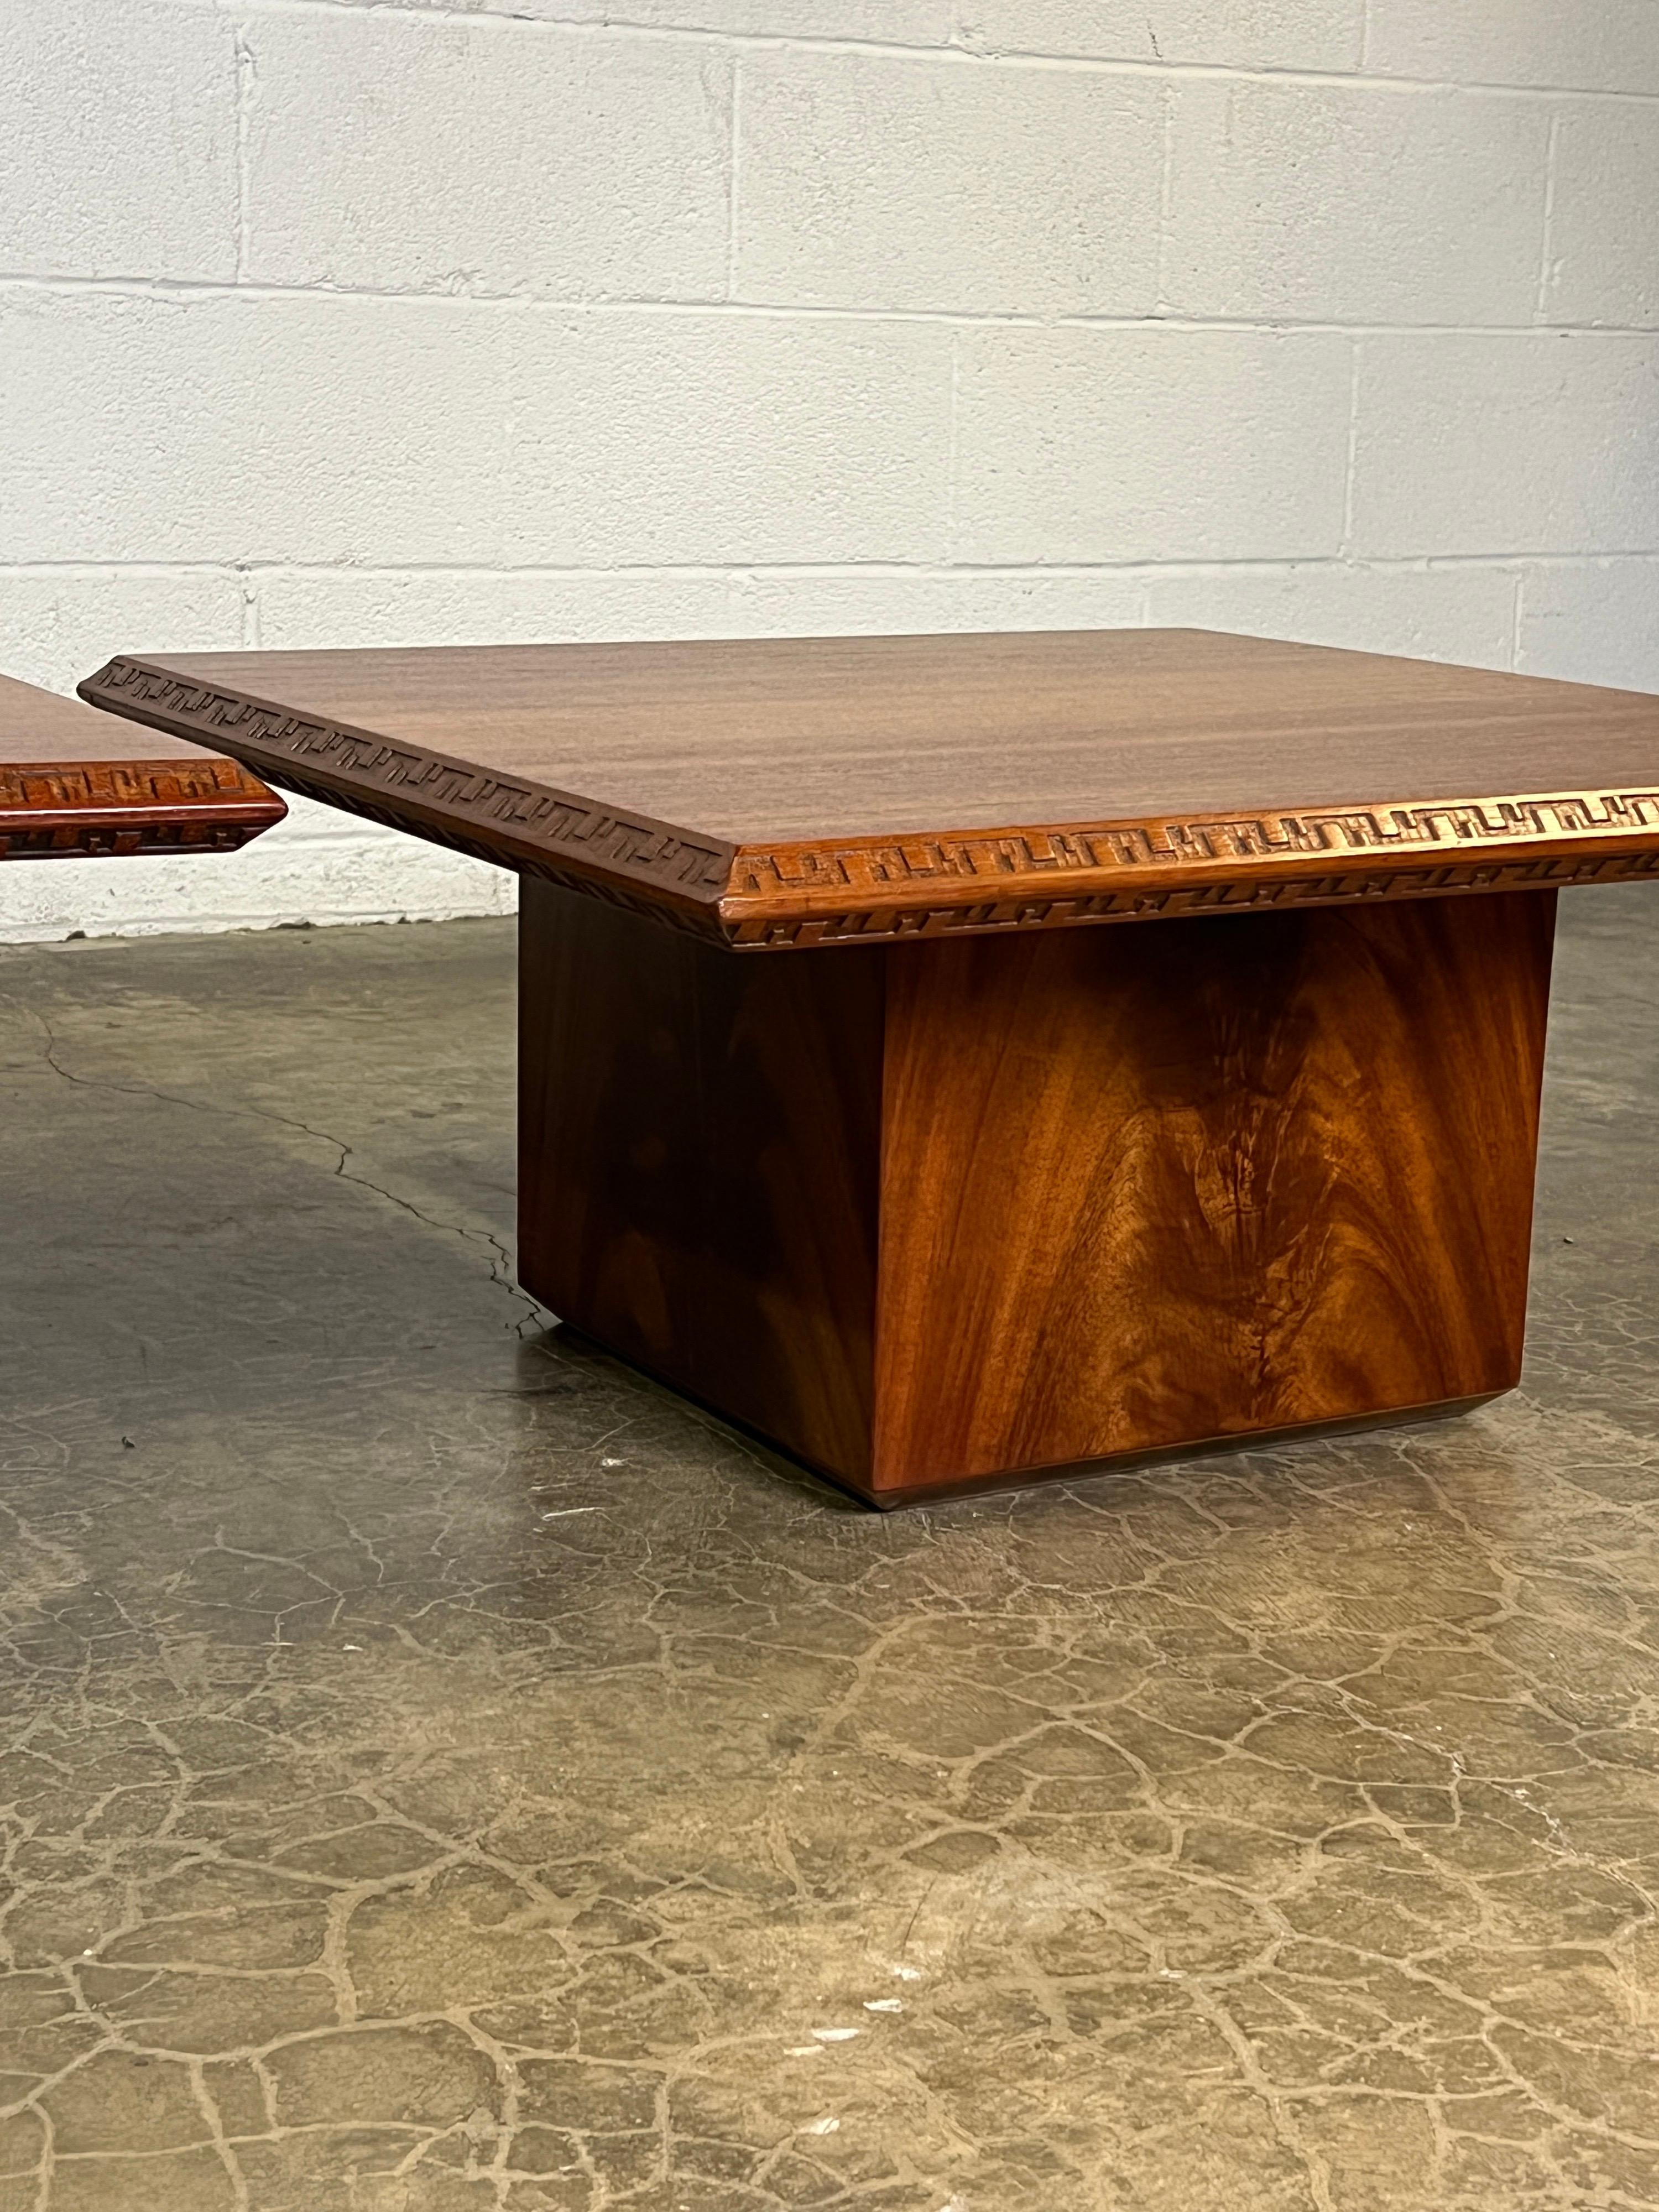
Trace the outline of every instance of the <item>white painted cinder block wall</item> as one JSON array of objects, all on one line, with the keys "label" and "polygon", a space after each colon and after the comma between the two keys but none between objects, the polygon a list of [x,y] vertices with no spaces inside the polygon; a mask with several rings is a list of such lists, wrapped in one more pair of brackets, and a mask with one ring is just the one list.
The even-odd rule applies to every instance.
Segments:
[{"label": "white painted cinder block wall", "polygon": [[[1189,622],[1659,689],[1659,9],[1645,0],[500,0],[447,6],[296,0],[13,0],[0,10],[0,668],[66,690],[112,650]],[[0,869],[0,937],[503,909],[509,878],[301,803],[290,825],[227,861]]]}]

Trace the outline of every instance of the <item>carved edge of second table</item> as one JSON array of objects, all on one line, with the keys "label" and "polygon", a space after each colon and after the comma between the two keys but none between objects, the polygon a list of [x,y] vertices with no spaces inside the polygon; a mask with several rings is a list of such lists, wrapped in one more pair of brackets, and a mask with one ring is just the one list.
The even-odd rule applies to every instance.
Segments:
[{"label": "carved edge of second table", "polygon": [[1275,907],[1567,885],[1659,875],[1659,791],[1577,792],[1170,817],[1043,827],[738,844],[489,769],[412,743],[309,714],[121,655],[78,688],[88,702],[237,755],[276,782],[460,850],[654,915],[740,951],[780,951],[937,936],[1257,911]]},{"label": "carved edge of second table", "polygon": [[287,811],[282,800],[234,759],[204,755],[200,759],[12,763],[0,764],[0,860],[233,851],[282,819]]}]

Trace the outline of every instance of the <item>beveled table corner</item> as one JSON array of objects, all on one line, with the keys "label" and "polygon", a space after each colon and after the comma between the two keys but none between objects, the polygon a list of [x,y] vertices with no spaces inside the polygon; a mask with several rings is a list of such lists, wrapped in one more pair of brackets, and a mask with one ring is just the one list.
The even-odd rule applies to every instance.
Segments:
[{"label": "beveled table corner", "polygon": [[271,781],[515,868],[522,873],[520,1273],[528,1290],[592,1337],[882,1507],[1097,1466],[1460,1411],[1513,1386],[1520,1373],[1555,895],[1562,887],[1659,873],[1659,701],[1642,695],[1200,631],[1121,631],[118,658],[80,688],[93,704],[234,755]]}]

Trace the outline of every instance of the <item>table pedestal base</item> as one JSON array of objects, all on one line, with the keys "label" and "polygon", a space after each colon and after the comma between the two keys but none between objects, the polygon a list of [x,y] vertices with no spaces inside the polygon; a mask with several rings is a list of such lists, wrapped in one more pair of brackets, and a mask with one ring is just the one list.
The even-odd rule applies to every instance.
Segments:
[{"label": "table pedestal base", "polygon": [[1513,1386],[1520,1374],[1554,894],[1470,896],[786,953],[736,955],[608,905],[526,878],[521,918],[520,1274],[534,1296],[600,1343],[882,1507],[1048,1474],[1459,1411]]}]

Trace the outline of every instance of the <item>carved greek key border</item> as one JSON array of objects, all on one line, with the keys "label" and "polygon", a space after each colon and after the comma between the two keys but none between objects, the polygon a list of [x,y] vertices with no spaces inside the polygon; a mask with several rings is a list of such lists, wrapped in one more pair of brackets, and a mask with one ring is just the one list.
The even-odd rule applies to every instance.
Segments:
[{"label": "carved greek key border", "polygon": [[204,756],[198,761],[0,764],[0,860],[234,851],[282,817],[283,805],[236,761]]},{"label": "carved greek key border", "polygon": [[15,826],[6,820],[3,808],[0,806],[0,862],[57,858],[143,856],[234,852],[261,834],[269,822],[160,822],[139,827],[99,821],[94,817],[70,823]]},{"label": "carved greek key border", "polygon": [[0,810],[31,812],[153,809],[162,806],[205,805],[227,807],[240,803],[275,817],[277,804],[234,760],[205,757],[197,761],[22,764],[0,764]]},{"label": "carved greek key border", "polygon": [[[560,879],[592,888],[584,868],[629,876],[671,895],[712,904],[726,885],[732,848],[629,812],[604,807],[548,786],[506,775],[351,726],[288,711],[119,656],[79,689],[88,701],[203,742],[217,743],[275,780],[405,830],[411,828],[498,865],[568,864]],[[403,802],[398,807],[376,807],[379,794]],[[477,827],[477,841],[465,839],[466,825]],[[414,824],[405,809],[417,810],[422,818]]]},{"label": "carved greek key border", "polygon": [[1024,898],[960,905],[892,905],[789,919],[757,915],[732,917],[732,945],[739,951],[792,950],[841,945],[872,944],[1005,931],[1261,913],[1300,907],[1526,889],[1540,890],[1659,877],[1659,850],[1628,849],[1611,854],[1454,864],[1367,873],[1330,873],[1240,881],[1218,880],[1035,900]]},{"label": "carved greek key border", "polygon": [[845,888],[877,894],[954,884],[964,879],[1042,878],[1079,873],[1112,875],[1152,868],[1177,871],[1244,862],[1273,862],[1549,841],[1652,832],[1659,842],[1659,791],[1598,794],[1574,793],[1180,820],[1169,818],[1046,831],[969,833],[958,836],[805,842],[772,848],[744,846],[737,855],[731,889],[735,896],[763,898]]},{"label": "carved greek key border", "polygon": [[[643,915],[705,940],[726,942],[717,905],[712,899],[680,904],[668,901],[658,891],[563,866],[553,853],[526,852],[514,856],[511,863],[514,871]],[[285,767],[280,771],[284,786],[301,794],[382,825],[407,832],[411,829],[408,815],[394,806],[377,804],[373,798],[318,779],[307,779],[302,771]],[[417,833],[426,841],[498,866],[505,865],[501,843],[456,823],[422,822]]]}]

